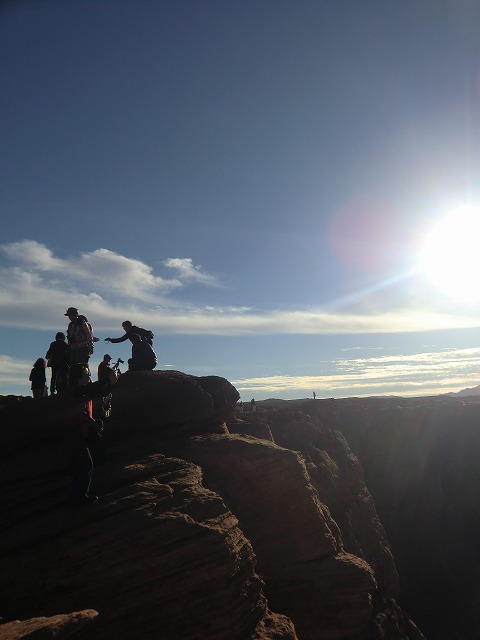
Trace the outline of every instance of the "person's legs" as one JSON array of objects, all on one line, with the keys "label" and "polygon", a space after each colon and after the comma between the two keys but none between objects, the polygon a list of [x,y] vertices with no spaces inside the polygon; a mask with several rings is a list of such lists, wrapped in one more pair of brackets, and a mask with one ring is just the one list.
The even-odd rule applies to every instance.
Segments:
[{"label": "person's legs", "polygon": [[74,364],[81,363],[88,363],[90,355],[88,347],[84,346],[86,347],[72,348],[70,346],[70,350],[69,357],[70,355],[69,361],[70,367]]},{"label": "person's legs", "polygon": [[55,393],[56,389],[57,369],[53,367],[51,369],[50,394],[52,395]]},{"label": "person's legs", "polygon": [[104,433],[103,426],[103,421],[100,419],[95,419],[95,426],[93,426],[89,429],[89,433],[87,437],[87,445],[95,465],[103,465],[106,461],[106,451],[103,433]]},{"label": "person's legs", "polygon": [[77,450],[73,453],[72,468],[73,473],[72,494],[72,499],[75,504],[83,504],[91,501],[88,494],[90,487],[93,468],[93,462],[89,450],[86,446]]},{"label": "person's legs", "polygon": [[57,371],[55,384],[57,393],[59,393],[63,391],[67,388],[67,384],[68,368],[62,368]]}]

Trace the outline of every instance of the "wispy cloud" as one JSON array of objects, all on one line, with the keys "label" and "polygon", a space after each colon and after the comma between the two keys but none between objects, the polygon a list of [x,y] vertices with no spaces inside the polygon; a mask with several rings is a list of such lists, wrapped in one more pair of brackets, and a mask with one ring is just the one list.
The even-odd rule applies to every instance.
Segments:
[{"label": "wispy cloud", "polygon": [[125,257],[104,248],[63,259],[54,256],[53,252],[44,245],[32,240],[23,241],[0,246],[2,250],[14,264],[17,272],[27,270],[46,286],[59,282],[71,289],[86,287],[97,288],[101,291],[116,292],[134,299],[147,301],[157,294],[182,286],[182,282],[180,278],[168,279],[154,274],[152,268],[138,260]]},{"label": "wispy cloud", "polygon": [[70,306],[75,306],[91,319],[96,329],[107,329],[118,325],[120,318],[134,317],[136,322],[148,324],[153,330],[165,333],[219,335],[296,334],[325,335],[413,332],[441,329],[473,327],[479,325],[476,314],[423,310],[418,306],[361,310],[317,309],[313,308],[264,310],[240,305],[198,305],[181,302],[176,294],[179,289],[188,286],[220,286],[219,282],[189,258],[168,258],[161,263],[167,271],[175,271],[174,279],[155,273],[152,266],[103,248],[87,253],[60,258],[44,245],[32,240],[1,245],[0,250],[9,261],[0,271],[0,325],[51,329],[57,327],[59,314]]},{"label": "wispy cloud", "polygon": [[319,395],[341,397],[356,395],[391,395],[412,396],[445,393],[480,384],[478,364],[480,356],[480,348],[470,349],[450,349],[439,352],[427,352],[410,355],[386,356],[375,358],[338,360],[333,363],[331,375],[307,376],[297,376],[279,375],[233,380],[232,382],[241,394],[249,395],[253,393],[269,394],[273,397],[299,397],[310,395],[313,389]]},{"label": "wispy cloud", "polygon": [[11,388],[15,388],[24,389],[30,373],[33,363],[28,362],[10,357],[5,355],[0,355],[0,389]]},{"label": "wispy cloud", "polygon": [[216,278],[208,273],[202,272],[200,265],[195,266],[191,258],[168,258],[162,262],[167,267],[176,271],[180,280],[187,282],[191,281],[209,285],[218,285]]},{"label": "wispy cloud", "polygon": [[0,269],[0,304],[2,311],[0,323],[24,327],[46,328],[55,324],[59,308],[76,306],[101,322],[109,322],[114,313],[117,319],[129,311],[142,314],[163,316],[167,308],[171,310],[179,306],[168,296],[174,291],[191,283],[198,285],[212,285],[216,283],[215,277],[205,272],[188,258],[166,260],[165,269],[176,269],[176,277],[167,277],[155,273],[152,267],[139,260],[126,257],[104,248],[59,259],[47,246],[32,240],[0,245],[0,250],[7,259],[7,264]]}]

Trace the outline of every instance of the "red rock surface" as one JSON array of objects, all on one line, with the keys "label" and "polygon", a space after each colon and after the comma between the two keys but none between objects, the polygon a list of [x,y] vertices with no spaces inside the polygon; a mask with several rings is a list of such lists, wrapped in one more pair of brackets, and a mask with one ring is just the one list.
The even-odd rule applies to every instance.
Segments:
[{"label": "red rock surface", "polygon": [[274,414],[258,422],[247,438],[232,415],[239,394],[224,378],[197,378],[176,372],[148,372],[123,375],[114,390],[113,414],[105,430],[109,453],[107,464],[94,470],[94,488],[101,498],[97,504],[75,510],[68,502],[70,480],[63,436],[68,427],[61,398],[9,403],[1,412],[0,451],[3,515],[0,544],[2,583],[7,585],[0,605],[4,622],[92,609],[100,614],[88,627],[75,629],[76,637],[94,640],[142,638],[194,640],[330,640],[416,640],[423,637],[393,599],[397,577],[386,540],[357,461],[340,435],[301,412],[297,416]]},{"label": "red rock surface", "polygon": [[98,612],[91,610],[85,610],[68,614],[45,617],[33,618],[28,620],[20,621],[19,620],[0,625],[0,636],[1,640],[19,640],[25,638],[48,640],[61,640],[73,637],[80,628],[94,620],[98,616]]}]

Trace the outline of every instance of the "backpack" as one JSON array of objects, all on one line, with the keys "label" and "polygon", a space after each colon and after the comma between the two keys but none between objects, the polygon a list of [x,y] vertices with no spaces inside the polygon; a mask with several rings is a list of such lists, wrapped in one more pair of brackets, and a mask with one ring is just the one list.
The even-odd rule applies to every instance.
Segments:
[{"label": "backpack", "polygon": [[91,355],[93,352],[93,343],[98,341],[98,338],[95,337],[94,334],[92,326],[84,315],[80,315],[79,314],[78,319],[84,321],[89,333],[88,341],[89,343],[89,348]]},{"label": "backpack", "polygon": [[137,333],[141,336],[142,340],[146,342],[152,347],[153,345],[153,341],[154,335],[152,331],[141,328],[136,328],[135,331]]}]

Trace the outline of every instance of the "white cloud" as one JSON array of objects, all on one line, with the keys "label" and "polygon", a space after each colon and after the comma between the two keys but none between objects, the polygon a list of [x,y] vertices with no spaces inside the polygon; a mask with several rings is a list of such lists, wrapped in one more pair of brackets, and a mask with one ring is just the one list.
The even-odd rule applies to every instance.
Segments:
[{"label": "white cloud", "polygon": [[137,323],[146,325],[159,332],[181,334],[230,335],[289,334],[325,335],[412,332],[478,326],[478,317],[474,314],[425,311],[416,306],[385,310],[361,312],[316,309],[278,310],[267,311],[246,306],[180,304],[174,295],[175,290],[187,283],[198,285],[218,285],[214,277],[204,272],[188,258],[169,258],[163,262],[164,267],[176,270],[177,278],[169,279],[155,273],[152,267],[138,260],[123,256],[104,248],[66,258],[58,258],[45,246],[35,241],[25,240],[0,247],[13,265],[0,269],[0,324],[6,326],[52,329],[57,327],[59,316],[70,306],[76,307],[89,318],[97,330],[119,327],[120,320],[132,318]]},{"label": "white cloud", "polygon": [[83,287],[98,288],[100,292],[119,293],[137,300],[154,301],[154,295],[182,286],[180,279],[168,279],[154,275],[151,267],[138,260],[125,257],[103,248],[66,259],[56,258],[48,248],[36,241],[26,240],[1,246],[2,251],[16,264],[16,269],[27,269],[46,284],[60,283],[70,289],[79,289]]},{"label": "white cloud", "polygon": [[19,360],[5,355],[0,355],[0,389],[12,387],[17,387],[22,388],[26,387],[26,383],[33,365],[33,362],[27,362],[23,360]]},{"label": "white cloud", "polygon": [[12,243],[1,246],[2,251],[13,261],[26,266],[33,267],[41,271],[61,271],[64,265],[64,261],[55,258],[52,252],[46,246],[31,240],[25,240],[18,242]]},{"label": "white cloud", "polygon": [[119,315],[164,315],[166,310],[176,308],[178,304],[167,296],[172,292],[190,282],[202,285],[215,283],[215,278],[203,272],[189,259],[170,259],[170,267],[176,267],[178,277],[168,278],[155,274],[152,267],[138,260],[126,257],[104,248],[66,258],[58,258],[44,245],[32,240],[24,241],[1,245],[0,249],[12,264],[0,269],[0,303],[2,324],[25,327],[46,328],[57,324],[59,309],[75,306],[101,323],[105,322],[110,325],[114,315],[117,326]]},{"label": "white cloud", "polygon": [[169,268],[176,270],[178,273],[178,277],[183,281],[196,281],[205,284],[214,285],[218,284],[214,276],[201,272],[201,266],[195,266],[193,263],[191,258],[169,258],[163,261],[163,264]]},{"label": "white cloud", "polygon": [[333,371],[331,375],[321,375],[297,376],[279,375],[239,379],[231,381],[241,394],[250,395],[254,393],[268,394],[274,397],[311,396],[311,390],[315,390],[317,395],[341,397],[356,395],[390,395],[413,396],[447,393],[480,384],[480,375],[478,371],[478,361],[480,357],[480,348],[474,349],[451,349],[436,353],[432,352],[364,359],[341,360],[333,362]]}]

